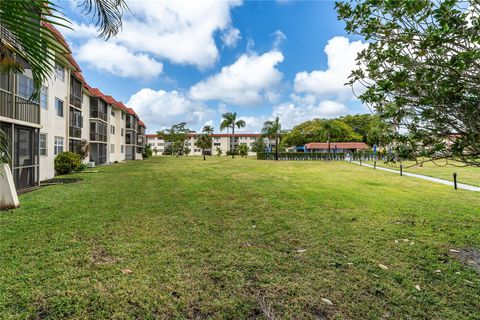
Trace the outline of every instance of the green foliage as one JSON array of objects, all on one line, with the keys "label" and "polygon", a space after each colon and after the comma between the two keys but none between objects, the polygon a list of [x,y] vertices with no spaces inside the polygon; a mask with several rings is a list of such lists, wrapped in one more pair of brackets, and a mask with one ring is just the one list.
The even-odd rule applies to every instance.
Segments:
[{"label": "green foliage", "polygon": [[232,150],[227,150],[226,154],[227,156],[238,155],[238,150],[230,151]]},{"label": "green foliage", "polygon": [[251,145],[251,151],[254,152],[258,153],[259,152],[265,152],[265,146],[266,148],[263,137],[258,137]]},{"label": "green foliage", "polygon": [[222,149],[219,147],[217,147],[216,150],[216,156],[219,157],[222,155]]},{"label": "green foliage", "polygon": [[54,162],[54,167],[57,173],[61,175],[66,174],[72,173],[73,172],[79,170],[81,163],[80,157],[78,154],[71,152],[62,152],[55,157]]},{"label": "green foliage", "polygon": [[197,138],[195,142],[195,146],[196,146],[201,149],[202,149],[202,154],[205,161],[205,149],[210,149],[212,146],[212,137],[208,134],[206,133],[199,136],[197,136]]},{"label": "green foliage", "polygon": [[[337,2],[336,7],[339,19],[345,21],[347,33],[363,36],[369,42],[369,46],[358,55],[358,68],[352,71],[349,85],[362,85],[366,88],[360,96],[360,100],[378,113],[381,118],[402,131],[408,131],[408,137],[420,142],[425,149],[435,149],[434,157],[453,157],[466,164],[480,166],[480,114],[477,109],[480,104],[480,87],[478,83],[478,71],[480,67],[480,7],[477,0],[419,1],[397,1],[354,0],[347,2]],[[445,143],[446,139],[454,133],[455,139],[450,143]]]},{"label": "green foliage", "polygon": [[165,142],[169,142],[169,144],[165,145],[164,154],[169,154],[173,156],[174,154],[179,155],[187,154],[191,151],[185,152],[186,148],[184,147],[184,143],[187,139],[189,133],[194,132],[186,127],[187,122],[181,122],[173,125],[170,128],[157,132],[158,136],[163,138]]},{"label": "green foliage", "polygon": [[238,154],[243,157],[248,155],[248,146],[245,144],[240,144],[237,149]]},{"label": "green foliage", "polygon": [[362,141],[363,137],[352,128],[349,124],[345,122],[343,118],[337,119],[315,119],[303,122],[295,127],[282,138],[285,146],[300,146],[310,142],[323,142],[332,141],[339,142]]},{"label": "green foliage", "polygon": [[3,164],[8,164],[11,162],[10,151],[10,141],[7,135],[4,131],[0,129],[0,165]]},{"label": "green foliage", "polygon": [[[237,115],[236,111],[235,113],[228,112],[222,115],[223,121],[222,121],[220,126],[220,130],[222,130],[230,128],[232,129],[232,136],[235,132],[235,127],[240,128],[238,129],[245,127],[247,123],[243,120],[237,120]],[[231,153],[233,159],[236,154],[235,150],[234,152],[229,152]],[[228,156],[228,151],[227,154]]]},{"label": "green foliage", "polygon": [[147,158],[151,158],[153,154],[153,151],[150,145],[148,143],[145,147],[144,152],[142,156],[145,160]]}]

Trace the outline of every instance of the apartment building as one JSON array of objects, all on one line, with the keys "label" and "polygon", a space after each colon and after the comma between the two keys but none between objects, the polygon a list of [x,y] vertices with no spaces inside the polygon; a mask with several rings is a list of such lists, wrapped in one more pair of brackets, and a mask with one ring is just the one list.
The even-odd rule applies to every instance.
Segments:
[{"label": "apartment building", "polygon": [[[253,142],[259,138],[262,137],[261,134],[248,133],[228,134],[211,134],[212,140],[212,148],[204,150],[207,155],[215,155],[217,147],[221,149],[223,155],[226,155],[227,151],[236,150],[240,144],[247,145],[249,151],[249,155],[257,155],[251,149]],[[161,155],[165,150],[165,148],[171,143],[159,137],[155,134],[146,134],[146,143],[150,145],[153,151],[157,150],[157,155]],[[202,155],[202,150],[194,145],[199,134],[189,134],[187,139],[184,144],[187,147],[191,150],[189,155]],[[275,145],[275,141],[271,141],[267,138],[264,138],[264,142],[267,148]]]},{"label": "apartment building", "polygon": [[[24,189],[37,186],[41,181],[55,177],[54,160],[60,152],[69,151],[79,153],[84,146],[88,144],[89,154],[85,162],[92,162],[98,165],[130,159],[141,159],[145,146],[145,125],[134,111],[112,97],[104,94],[99,89],[90,87],[82,76],[80,67],[73,58],[70,48],[64,38],[52,25],[46,24],[59,43],[64,47],[67,53],[55,57],[55,67],[50,79],[44,83],[39,99],[31,99],[34,89],[31,71],[26,67],[24,74],[0,74],[0,129],[7,134],[11,149],[11,166],[16,189]],[[133,116],[135,136],[131,143],[134,148],[134,156],[127,158],[126,153],[127,116]],[[15,45],[10,33],[0,25],[0,40]]]}]

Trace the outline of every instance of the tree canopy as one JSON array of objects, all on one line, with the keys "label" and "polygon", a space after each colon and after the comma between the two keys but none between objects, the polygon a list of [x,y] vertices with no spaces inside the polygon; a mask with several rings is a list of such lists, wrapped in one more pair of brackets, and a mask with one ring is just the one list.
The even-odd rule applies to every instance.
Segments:
[{"label": "tree canopy", "polygon": [[352,72],[349,83],[363,85],[364,89],[359,96],[361,101],[372,108],[385,120],[396,127],[398,132],[408,132],[407,136],[421,144],[431,158],[447,157],[456,159],[470,165],[480,166],[480,73],[480,6],[477,0],[449,0],[441,1],[419,0],[399,0],[395,1],[375,0],[352,0],[348,2],[337,2],[336,7],[339,19],[345,21],[347,33],[363,36],[370,45],[357,56],[358,68]]}]

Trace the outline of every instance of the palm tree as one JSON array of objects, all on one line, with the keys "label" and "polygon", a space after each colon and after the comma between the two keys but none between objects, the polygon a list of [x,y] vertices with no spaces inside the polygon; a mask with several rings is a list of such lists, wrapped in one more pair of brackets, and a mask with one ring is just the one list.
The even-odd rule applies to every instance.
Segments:
[{"label": "palm tree", "polygon": [[[232,139],[234,139],[235,129],[235,127],[240,128],[238,129],[245,127],[247,123],[243,120],[237,120],[237,112],[233,113],[229,112],[222,115],[223,121],[222,121],[220,126],[220,130],[231,128],[232,130]],[[231,142],[230,147],[230,148],[232,155],[232,159],[234,158],[235,148],[234,150],[233,145]]]},{"label": "palm tree", "polygon": [[[51,27],[55,25],[70,28],[68,19],[63,18],[58,6],[52,0],[1,0],[0,5],[0,24],[2,42],[0,46],[0,73],[23,73],[26,62],[31,70],[35,88],[34,96],[39,96],[42,85],[50,76],[54,69],[54,63],[56,55],[65,55],[69,53],[67,48],[59,42],[55,33]],[[96,20],[96,25],[100,32],[99,36],[107,40],[118,33],[122,26],[122,16],[127,7],[125,0],[84,0],[79,7],[82,13],[93,16]]]},{"label": "palm tree", "polygon": [[339,130],[338,126],[334,124],[331,120],[327,120],[323,122],[322,126],[322,130],[320,134],[322,137],[322,139],[327,140],[328,146],[328,153],[330,154],[331,149],[330,145],[332,136],[337,134]]},{"label": "palm tree", "polygon": [[10,164],[11,159],[10,156],[10,140],[5,132],[0,129],[0,165],[6,164]]},{"label": "palm tree", "polygon": [[278,160],[278,156],[279,146],[282,130],[281,132],[281,126],[278,115],[274,120],[265,121],[263,125],[262,131],[262,135],[269,138],[270,139],[275,139],[275,160]]},{"label": "palm tree", "polygon": [[202,132],[203,132],[207,134],[213,134],[214,130],[214,128],[212,126],[208,125],[207,125],[203,127]]}]

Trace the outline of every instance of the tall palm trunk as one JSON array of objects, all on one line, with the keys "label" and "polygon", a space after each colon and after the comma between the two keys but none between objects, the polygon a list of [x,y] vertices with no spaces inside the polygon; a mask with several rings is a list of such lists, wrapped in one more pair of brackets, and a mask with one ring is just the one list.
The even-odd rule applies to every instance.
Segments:
[{"label": "tall palm trunk", "polygon": [[279,140],[277,135],[276,139],[276,143],[275,156],[275,160],[278,161],[278,154]]},{"label": "tall palm trunk", "polygon": [[232,128],[232,143],[233,149],[231,146],[232,159],[234,159],[235,149],[235,139],[234,135],[235,129],[234,130],[235,126],[235,123],[233,123]]},{"label": "tall palm trunk", "polygon": [[205,149],[202,149],[203,158],[204,162],[206,160],[205,153]]}]

